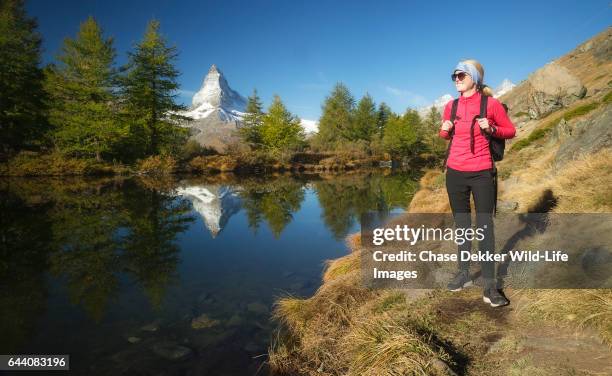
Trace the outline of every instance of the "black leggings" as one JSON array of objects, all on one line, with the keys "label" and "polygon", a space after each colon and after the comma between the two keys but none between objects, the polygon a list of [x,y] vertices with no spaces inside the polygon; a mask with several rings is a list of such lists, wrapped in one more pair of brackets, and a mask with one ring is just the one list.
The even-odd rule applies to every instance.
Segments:
[{"label": "black leggings", "polygon": [[[479,252],[483,254],[495,252],[494,247],[495,242],[494,238],[493,215],[495,209],[496,191],[493,169],[487,170],[464,172],[447,167],[446,178],[446,186],[456,227],[465,229],[471,227],[470,193],[473,194],[476,212],[477,227],[481,228],[487,225],[484,231],[485,239],[479,242]],[[483,279],[494,279],[495,273],[495,262],[481,261],[481,271]],[[458,245],[459,270],[469,270],[469,261],[461,261],[461,251],[471,252],[471,241]]]}]

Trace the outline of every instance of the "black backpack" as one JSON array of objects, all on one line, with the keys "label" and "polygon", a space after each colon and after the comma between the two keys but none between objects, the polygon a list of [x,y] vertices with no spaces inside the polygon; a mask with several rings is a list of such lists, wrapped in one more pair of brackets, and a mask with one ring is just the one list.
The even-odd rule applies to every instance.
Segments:
[{"label": "black backpack", "polygon": [[[480,128],[479,128],[482,135],[486,137],[489,142],[489,148],[493,163],[502,160],[504,156],[505,146],[505,139],[494,137],[486,133]],[[480,105],[480,114],[475,116],[472,120],[470,130],[470,145],[472,153],[474,152],[474,130],[477,118],[486,118],[487,114],[487,110],[488,96],[482,94]],[[456,116],[459,99],[454,99],[451,110],[450,121],[454,123]],[[444,169],[446,167],[446,163],[449,155],[454,133],[454,126],[449,133],[450,139],[443,165]],[[507,113],[507,108],[504,104],[504,107]]]}]

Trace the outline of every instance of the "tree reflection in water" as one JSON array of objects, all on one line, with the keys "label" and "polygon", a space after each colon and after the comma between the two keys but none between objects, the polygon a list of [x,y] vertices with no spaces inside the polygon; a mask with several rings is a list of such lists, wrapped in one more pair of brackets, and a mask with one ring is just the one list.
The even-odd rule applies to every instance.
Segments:
[{"label": "tree reflection in water", "polygon": [[[96,322],[103,320],[113,302],[119,299],[128,281],[143,291],[152,307],[161,309],[168,288],[176,281],[180,250],[177,239],[195,219],[190,202],[177,194],[177,186],[196,186],[210,184],[228,189],[239,196],[240,200],[219,200],[219,205],[238,205],[228,215],[238,214],[241,205],[250,228],[255,231],[265,224],[278,239],[302,206],[307,193],[318,198],[322,220],[337,240],[343,238],[364,213],[371,211],[387,213],[394,207],[406,207],[416,187],[415,177],[404,174],[385,176],[378,174],[346,174],[331,177],[321,176],[296,177],[287,175],[269,176],[265,178],[226,176],[192,178],[178,182],[173,179],[116,178],[98,179],[7,179],[0,184],[0,286],[0,334],[0,353],[16,353],[35,335],[36,325],[45,314],[48,297],[49,281],[44,277],[48,271],[65,284],[70,301],[80,307]],[[226,218],[219,221],[219,227],[228,223]]]},{"label": "tree reflection in water", "polygon": [[[154,307],[158,307],[175,272],[179,258],[179,248],[175,242],[177,235],[187,229],[190,222],[194,220],[187,201],[176,198],[166,186],[152,186],[142,182],[115,180],[32,180],[15,181],[2,192],[2,225],[0,231],[4,233],[1,252],[2,278],[7,280],[6,299],[14,299],[22,281],[40,279],[47,268],[54,275],[66,281],[71,301],[81,306],[96,321],[101,320],[109,303],[118,296],[120,288],[120,275],[125,274],[141,287]],[[44,306],[44,284],[39,288],[31,288],[24,296]],[[16,277],[14,273],[21,273],[23,277]]]}]

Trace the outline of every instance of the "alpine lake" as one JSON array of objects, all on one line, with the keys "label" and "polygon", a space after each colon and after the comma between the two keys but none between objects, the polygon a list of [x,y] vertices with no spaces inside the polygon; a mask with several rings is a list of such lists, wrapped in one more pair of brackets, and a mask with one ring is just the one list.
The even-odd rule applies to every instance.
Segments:
[{"label": "alpine lake", "polygon": [[367,212],[391,213],[405,210],[418,186],[415,174],[380,170],[329,175],[294,175],[238,176],[232,175],[200,176],[76,178],[5,178],[0,180],[1,213],[0,226],[0,354],[70,354],[70,375],[267,375],[267,353],[277,327],[272,315],[275,300],[286,295],[309,297],[319,288],[326,260],[338,258],[349,252],[344,237],[360,230],[360,217]]}]

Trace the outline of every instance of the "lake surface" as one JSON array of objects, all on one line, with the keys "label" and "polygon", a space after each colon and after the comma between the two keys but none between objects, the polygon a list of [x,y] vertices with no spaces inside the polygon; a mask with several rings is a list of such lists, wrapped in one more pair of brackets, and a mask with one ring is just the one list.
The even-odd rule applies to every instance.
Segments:
[{"label": "lake surface", "polygon": [[310,297],[319,287],[326,260],[341,257],[348,251],[343,238],[359,229],[360,214],[370,211],[386,213],[405,209],[417,187],[416,177],[405,173],[376,173],[323,176],[314,175],[300,176],[237,177],[232,175],[205,177],[73,179],[0,179],[1,214],[0,227],[0,354],[71,354],[71,374],[100,375],[266,375],[267,349],[274,334],[275,324],[271,317],[274,300],[283,295]]}]

